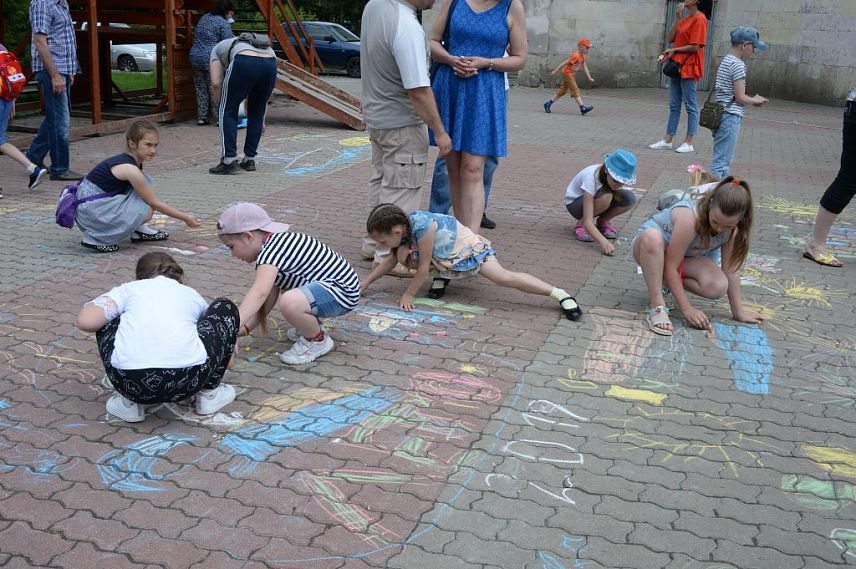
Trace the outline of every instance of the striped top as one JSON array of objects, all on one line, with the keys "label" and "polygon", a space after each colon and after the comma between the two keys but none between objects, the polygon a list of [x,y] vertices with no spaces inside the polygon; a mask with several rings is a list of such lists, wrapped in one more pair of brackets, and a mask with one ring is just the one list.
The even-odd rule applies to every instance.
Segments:
[{"label": "striped top", "polygon": [[735,101],[734,86],[734,81],[746,80],[746,65],[741,59],[729,53],[722,60],[720,64],[716,75],[715,88],[716,93],[715,98],[716,102],[721,103],[726,106],[725,111],[726,112],[740,116],[744,116],[744,105]]},{"label": "striped top", "polygon": [[319,283],[344,307],[350,310],[354,308],[360,299],[360,279],[353,267],[337,252],[311,236],[296,232],[272,233],[265,241],[256,260],[256,266],[267,264],[277,266],[278,274],[275,284],[282,290],[298,288],[311,282]]}]

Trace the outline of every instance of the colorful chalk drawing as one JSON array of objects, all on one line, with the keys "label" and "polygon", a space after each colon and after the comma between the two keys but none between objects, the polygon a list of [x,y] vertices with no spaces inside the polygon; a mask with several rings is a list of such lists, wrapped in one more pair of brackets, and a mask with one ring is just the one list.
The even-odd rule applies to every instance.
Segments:
[{"label": "colorful chalk drawing", "polygon": [[[83,462],[78,457],[68,458],[54,451],[26,447],[25,445],[0,442],[0,475],[7,480],[16,480],[26,485],[53,484],[63,473],[73,470]],[[4,419],[0,419],[0,426],[4,429],[13,428],[27,430],[25,426],[14,421],[10,423]]]},{"label": "colorful chalk drawing", "polygon": [[769,378],[773,368],[772,351],[766,333],[760,328],[756,326],[736,325],[717,323],[715,327],[717,342],[728,361],[735,378],[735,386],[740,391],[757,394],[767,394],[769,389]]},{"label": "colorful chalk drawing", "polygon": [[837,510],[848,506],[856,502],[856,485],[841,481],[824,480],[805,475],[788,474],[782,476],[781,488],[789,499],[800,505],[812,508],[826,510]]},{"label": "colorful chalk drawing", "polygon": [[183,468],[160,459],[173,449],[196,441],[196,437],[177,433],[153,436],[109,452],[99,458],[95,465],[104,485],[113,489],[125,492],[159,492],[165,490],[156,483],[177,475]]},{"label": "colorful chalk drawing", "polygon": [[[741,430],[740,425],[748,425],[755,429],[761,428],[756,422],[729,417],[722,417],[706,412],[659,410],[655,413],[649,412],[642,408],[636,408],[636,416],[604,417],[600,421],[615,426],[620,432],[609,435],[605,439],[627,444],[627,451],[638,449],[649,449],[663,453],[659,460],[664,463],[677,458],[687,462],[702,458],[722,463],[730,470],[735,479],[740,477],[737,466],[741,464],[752,464],[756,466],[764,467],[760,453],[775,450],[781,453],[785,451],[757,438],[754,430]],[[650,426],[636,428],[637,423],[647,422],[679,423],[690,423],[696,428],[701,428],[710,432],[709,440],[717,440],[717,443],[693,442],[682,442],[653,432]]]},{"label": "colorful chalk drawing", "polygon": [[[586,565],[590,564],[593,562],[579,559],[579,554],[589,547],[586,537],[565,535],[562,539],[561,545],[562,551],[560,554],[554,554],[550,552],[542,551],[538,551],[537,556],[543,563],[543,569],[584,569]],[[573,564],[565,565],[563,556],[569,557],[568,562]]]},{"label": "colorful chalk drawing", "polygon": [[830,539],[836,547],[838,547],[845,555],[856,558],[856,529],[834,528],[830,534]]},{"label": "colorful chalk drawing", "polygon": [[647,327],[639,315],[628,311],[596,307],[589,311],[590,318],[595,324],[595,330],[584,357],[584,368],[582,379],[605,384],[632,382],[643,388],[666,391],[680,391],[678,380],[683,375],[692,340],[687,328],[677,325],[673,336],[666,338],[654,335]]},{"label": "colorful chalk drawing", "polygon": [[335,144],[315,148],[307,151],[289,152],[279,152],[275,150],[277,144],[272,144],[258,154],[255,158],[257,162],[273,164],[282,167],[281,172],[286,175],[293,176],[300,176],[314,174],[326,174],[367,159],[371,153],[371,144],[368,136],[358,136],[341,139]]},{"label": "colorful chalk drawing", "polygon": [[824,470],[833,474],[844,476],[850,478],[856,478],[856,453],[840,447],[824,447],[817,445],[802,444],[802,450],[805,455],[816,463]]},{"label": "colorful chalk drawing", "polygon": [[607,390],[605,394],[619,399],[642,402],[657,406],[662,405],[663,401],[668,397],[666,394],[661,394],[646,390],[634,389],[625,388],[617,385],[612,385]]}]

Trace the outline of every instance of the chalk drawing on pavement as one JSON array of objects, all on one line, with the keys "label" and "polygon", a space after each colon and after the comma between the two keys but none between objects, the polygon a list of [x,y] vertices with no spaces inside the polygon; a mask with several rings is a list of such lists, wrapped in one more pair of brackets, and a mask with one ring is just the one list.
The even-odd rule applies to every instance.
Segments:
[{"label": "chalk drawing on pavement", "polygon": [[806,457],[810,458],[822,469],[833,474],[844,476],[850,478],[856,478],[856,453],[844,448],[836,447],[826,447],[817,445],[803,444],[802,450]]},{"label": "chalk drawing on pavement", "polygon": [[539,550],[537,553],[539,560],[543,562],[543,569],[582,569],[593,562],[584,560],[579,558],[579,554],[589,547],[586,537],[566,535],[562,537],[561,546],[561,552],[557,553]]},{"label": "chalk drawing on pavement", "polygon": [[773,368],[772,349],[766,334],[759,326],[733,325],[721,323],[715,323],[715,331],[718,345],[728,360],[730,368],[734,375],[736,388],[740,391],[757,394],[767,394],[769,389],[769,379]]},{"label": "chalk drawing on pavement", "polygon": [[830,534],[830,539],[836,547],[838,547],[845,555],[856,558],[856,529],[838,528],[834,528]]},{"label": "chalk drawing on pavement", "polygon": [[616,385],[612,385],[606,390],[606,395],[620,399],[634,401],[643,402],[657,406],[662,405],[663,401],[668,397],[666,394],[658,393],[648,390],[632,389],[626,388]]},{"label": "chalk drawing on pavement", "polygon": [[97,459],[96,466],[103,483],[110,488],[124,492],[159,492],[165,490],[158,483],[178,474],[185,467],[176,465],[161,459],[173,449],[196,440],[193,436],[177,433],[147,437],[142,440],[106,453]]},{"label": "chalk drawing on pavement", "polygon": [[790,500],[800,505],[816,509],[829,510],[837,510],[853,504],[856,499],[856,486],[847,482],[836,480],[824,480],[805,475],[789,474],[782,476],[781,489]]},{"label": "chalk drawing on pavement", "polygon": [[[0,475],[7,480],[16,480],[28,485],[51,484],[55,482],[57,477],[75,468],[81,463],[81,459],[74,457],[66,457],[54,451],[28,447],[22,444],[9,444],[0,442]],[[7,423],[5,418],[0,418],[0,428],[13,428],[24,426],[16,423]]]}]

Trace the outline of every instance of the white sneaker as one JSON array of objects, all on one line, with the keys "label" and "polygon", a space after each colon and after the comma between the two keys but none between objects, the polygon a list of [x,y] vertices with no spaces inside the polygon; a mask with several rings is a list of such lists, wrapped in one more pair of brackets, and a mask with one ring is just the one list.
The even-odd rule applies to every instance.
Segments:
[{"label": "white sneaker", "polygon": [[143,405],[131,401],[119,394],[115,394],[108,399],[106,406],[107,412],[127,422],[142,422],[145,418],[145,411]]},{"label": "white sneaker", "polygon": [[221,384],[216,388],[208,390],[204,389],[198,392],[195,405],[197,414],[202,415],[209,415],[215,413],[225,406],[234,401],[236,394],[234,387],[226,384]]},{"label": "white sneaker", "polygon": [[279,357],[282,362],[289,365],[297,365],[310,363],[319,357],[327,353],[333,349],[334,343],[330,335],[325,333],[325,337],[323,341],[317,342],[300,337],[288,351],[279,354]]},{"label": "white sneaker", "polygon": [[685,142],[675,149],[675,152],[682,153],[690,153],[695,151],[693,146],[692,145]]},{"label": "white sneaker", "polygon": [[672,143],[661,139],[661,140],[648,146],[651,149],[672,149]]}]

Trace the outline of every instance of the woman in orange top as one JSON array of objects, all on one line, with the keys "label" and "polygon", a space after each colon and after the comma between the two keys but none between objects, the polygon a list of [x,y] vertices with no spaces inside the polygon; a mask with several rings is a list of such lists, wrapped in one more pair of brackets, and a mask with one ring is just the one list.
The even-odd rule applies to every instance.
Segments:
[{"label": "woman in orange top", "polygon": [[704,47],[706,42],[708,26],[706,17],[699,7],[700,0],[686,0],[677,6],[675,20],[669,32],[669,40],[674,46],[665,50],[660,58],[670,57],[682,67],[680,80],[670,79],[669,119],[665,136],[659,141],[648,146],[653,149],[671,149],[673,139],[679,125],[682,101],[686,106],[688,118],[687,134],[684,143],[674,150],[680,153],[695,152],[692,143],[698,129],[699,111],[697,99],[698,81],[702,78],[704,69]]}]

